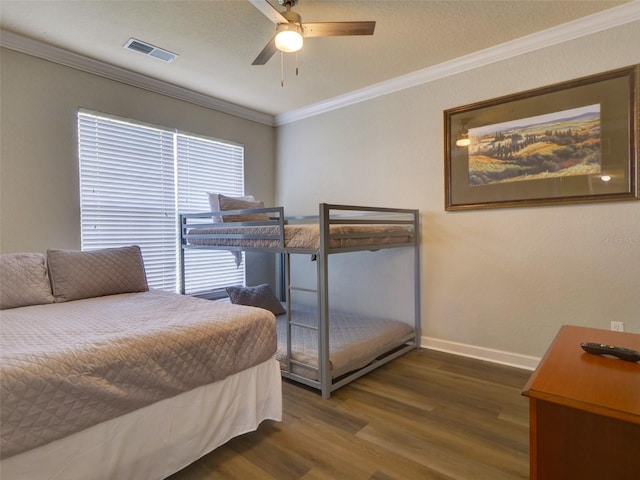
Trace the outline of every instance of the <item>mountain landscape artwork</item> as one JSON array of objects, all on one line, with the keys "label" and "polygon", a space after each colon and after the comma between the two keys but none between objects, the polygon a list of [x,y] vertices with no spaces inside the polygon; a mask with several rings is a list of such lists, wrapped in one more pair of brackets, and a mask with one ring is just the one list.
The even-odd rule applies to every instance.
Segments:
[{"label": "mountain landscape artwork", "polygon": [[511,182],[536,180],[569,176],[599,174],[601,170],[601,130],[600,103],[587,106],[485,126],[469,128],[469,186],[480,186]]}]

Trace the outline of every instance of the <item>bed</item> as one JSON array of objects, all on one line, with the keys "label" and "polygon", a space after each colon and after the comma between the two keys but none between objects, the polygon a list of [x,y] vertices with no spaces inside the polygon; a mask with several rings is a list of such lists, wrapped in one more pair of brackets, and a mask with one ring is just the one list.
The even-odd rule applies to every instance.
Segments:
[{"label": "bed", "polygon": [[[266,419],[282,420],[281,378],[278,363],[273,357],[276,350],[276,322],[273,314],[263,309],[215,302],[147,288],[139,248],[133,247],[87,252],[50,251],[48,272],[43,257],[33,253],[1,256],[2,296],[0,361],[2,383],[0,471],[3,479],[94,479],[131,478],[162,479],[184,467],[235,436],[254,430]],[[91,272],[89,281],[79,272]],[[16,294],[24,301],[16,304]]]},{"label": "bed", "polygon": [[[284,207],[264,208],[260,203],[236,201],[216,212],[184,213],[180,215],[181,260],[183,267],[182,286],[188,273],[184,268],[185,250],[211,249],[228,250],[236,254],[243,251],[273,252],[280,255],[280,289],[285,313],[278,318],[278,358],[283,376],[319,389],[325,399],[333,391],[375,368],[418,346],[420,337],[419,214],[417,210],[325,204],[320,204],[318,216],[285,217]],[[393,248],[410,249],[413,254],[413,318],[379,318],[329,308],[329,255],[340,253],[383,250]],[[313,289],[296,287],[291,280],[291,255],[309,254],[316,261],[317,287]],[[316,292],[315,304],[303,306],[291,303],[292,293],[301,290]]]}]

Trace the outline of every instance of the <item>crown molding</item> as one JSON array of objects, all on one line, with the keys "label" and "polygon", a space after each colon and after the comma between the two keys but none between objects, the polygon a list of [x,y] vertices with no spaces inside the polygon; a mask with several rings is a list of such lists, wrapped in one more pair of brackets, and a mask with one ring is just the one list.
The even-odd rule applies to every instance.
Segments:
[{"label": "crown molding", "polygon": [[640,20],[640,0],[634,1],[570,22],[446,62],[382,82],[339,96],[274,116],[244,107],[118,67],[78,54],[8,31],[0,30],[0,46],[82,71],[225,113],[270,126],[280,126],[378,97],[420,85],[558,44]]},{"label": "crown molding", "polygon": [[163,95],[256,122],[271,126],[275,125],[274,116],[260,112],[209,96],[128,70],[33,39],[5,30],[0,30],[0,46],[69,67]]},{"label": "crown molding", "polygon": [[640,20],[640,0],[634,1],[539,32],[532,34],[449,61],[385,81],[298,109],[276,115],[275,120],[276,127],[354,104],[430,82],[548,47]]}]

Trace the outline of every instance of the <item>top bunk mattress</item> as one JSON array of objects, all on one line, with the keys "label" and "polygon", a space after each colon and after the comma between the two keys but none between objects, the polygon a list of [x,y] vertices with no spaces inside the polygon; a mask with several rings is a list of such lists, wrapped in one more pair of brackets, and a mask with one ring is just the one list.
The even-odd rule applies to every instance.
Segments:
[{"label": "top bunk mattress", "polygon": [[159,291],[149,291],[100,297],[54,304],[2,310],[2,331],[0,347],[1,389],[2,402],[0,412],[1,435],[0,454],[5,458],[47,443],[158,401],[219,380],[272,358],[277,346],[275,316],[266,310],[205,300]]},{"label": "top bunk mattress", "polygon": [[[277,249],[281,247],[280,242],[280,226],[226,226],[217,223],[217,226],[189,229],[187,236],[188,244],[196,246],[232,247]],[[331,237],[329,243],[329,248],[362,247],[371,247],[396,244],[412,244],[413,238],[413,227],[406,225],[387,225],[383,224],[369,225],[347,224],[332,224],[329,233]],[[317,250],[320,245],[320,229],[318,224],[289,224],[284,226],[284,249]]]}]

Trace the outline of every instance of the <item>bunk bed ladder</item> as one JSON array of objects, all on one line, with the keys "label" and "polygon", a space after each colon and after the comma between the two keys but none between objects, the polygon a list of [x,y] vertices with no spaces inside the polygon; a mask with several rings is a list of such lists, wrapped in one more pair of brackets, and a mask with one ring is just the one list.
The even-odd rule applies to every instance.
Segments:
[{"label": "bunk bed ladder", "polygon": [[[320,370],[311,365],[298,361],[292,359],[292,326],[317,331],[318,327],[293,321],[291,317],[291,293],[294,291],[316,293],[318,289],[312,289],[293,286],[291,282],[290,257],[290,253],[286,252],[282,254],[282,264],[284,272],[283,279],[285,292],[286,312],[286,337],[287,341],[286,360],[286,369],[290,376],[297,378],[299,382],[302,381],[299,377],[292,372],[292,365],[298,365],[309,369]],[[307,382],[302,382],[317,387],[316,382],[311,381]]]}]

